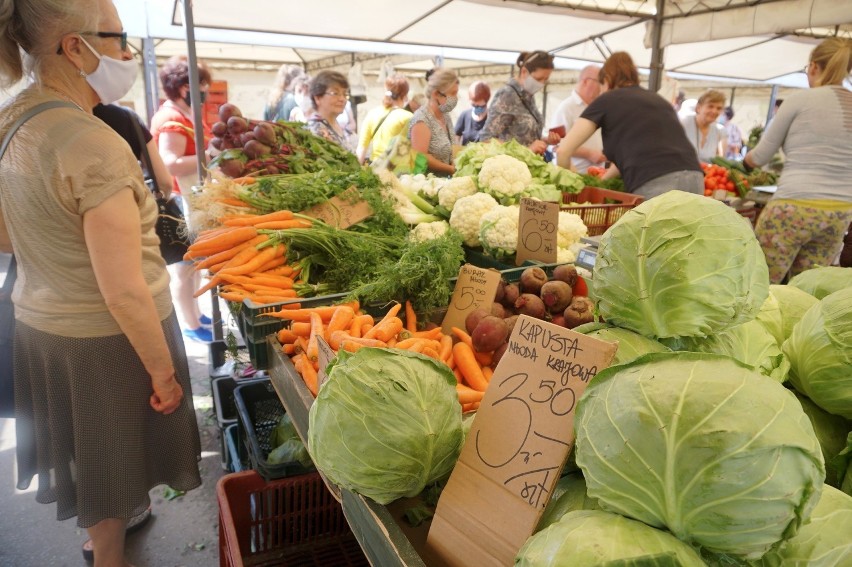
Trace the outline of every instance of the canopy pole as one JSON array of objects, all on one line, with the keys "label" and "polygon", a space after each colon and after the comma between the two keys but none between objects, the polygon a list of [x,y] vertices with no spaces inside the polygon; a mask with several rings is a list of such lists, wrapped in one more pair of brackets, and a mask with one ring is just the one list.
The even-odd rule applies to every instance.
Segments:
[{"label": "canopy pole", "polygon": [[159,106],[158,77],[154,39],[150,37],[146,37],[142,39],[142,54],[143,72],[145,88],[145,99],[147,119],[148,125]]},{"label": "canopy pole", "polygon": [[775,84],[772,86],[766,120],[764,125],[764,129],[768,126],[772,118],[773,118],[774,108],[777,98],[779,88],[777,84]]},{"label": "canopy pole", "polygon": [[184,8],[184,23],[186,34],[191,109],[193,113],[194,133],[196,149],[198,184],[203,183],[206,161],[202,114],[203,105],[200,95],[200,87],[194,30],[194,24],[192,8],[192,0],[181,0]]},{"label": "canopy pole", "polygon": [[653,40],[650,67],[649,88],[650,92],[657,92],[661,87],[664,68],[663,55],[664,57],[664,50],[661,46],[661,40],[665,0],[657,0],[657,6],[656,13],[653,20]]}]

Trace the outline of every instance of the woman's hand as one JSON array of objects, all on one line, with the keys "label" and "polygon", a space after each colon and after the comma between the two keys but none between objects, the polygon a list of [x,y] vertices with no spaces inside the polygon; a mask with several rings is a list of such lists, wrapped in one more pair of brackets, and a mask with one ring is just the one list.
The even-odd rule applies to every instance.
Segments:
[{"label": "woman's hand", "polygon": [[548,144],[546,141],[540,139],[536,140],[529,145],[528,148],[535,153],[540,155],[544,154],[547,148]]},{"label": "woman's hand", "polygon": [[173,413],[180,405],[183,398],[183,389],[177,381],[174,372],[167,379],[152,379],[152,385],[154,392],[150,398],[150,405],[156,411],[165,415]]},{"label": "woman's hand", "polygon": [[546,141],[548,145],[555,145],[559,143],[562,138],[559,134],[553,131],[549,131],[547,136]]}]

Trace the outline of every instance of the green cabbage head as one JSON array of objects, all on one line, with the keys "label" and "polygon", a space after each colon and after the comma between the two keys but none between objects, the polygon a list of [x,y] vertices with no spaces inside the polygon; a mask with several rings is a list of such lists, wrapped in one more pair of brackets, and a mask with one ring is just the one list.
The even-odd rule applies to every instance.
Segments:
[{"label": "green cabbage head", "polygon": [[830,413],[852,419],[852,287],[830,294],[808,310],[799,322],[794,327],[792,333],[782,347],[791,364],[790,380],[795,388]]},{"label": "green cabbage head", "polygon": [[626,329],[593,323],[589,324],[588,331],[579,330],[583,325],[573,330],[605,341],[618,343],[618,350],[611,364],[616,365],[628,362],[644,354],[655,352],[669,352],[670,348],[657,341]]},{"label": "green cabbage head", "polygon": [[513,564],[517,567],[588,567],[611,566],[673,567],[702,567],[706,565],[692,548],[669,533],[619,515],[597,510],[584,510],[567,513],[556,523],[530,537],[518,553]]},{"label": "green cabbage head", "polygon": [[336,484],[385,504],[404,496],[411,497],[418,494],[428,485],[448,476],[456,462],[463,442],[461,409],[455,388],[456,379],[447,366],[426,356],[402,350],[363,348],[353,354],[341,351],[330,371],[328,381],[322,386],[309,414],[308,448],[317,468]]},{"label": "green cabbage head", "polygon": [[749,564],[755,567],[788,567],[797,566],[820,567],[840,567],[852,565],[852,497],[830,486],[824,486],[818,503],[808,521],[793,538],[785,541],[776,548],[771,550],[759,560]]},{"label": "green cabbage head", "polygon": [[576,419],[576,459],[585,476],[589,496],[598,499],[601,508],[633,518],[655,527],[667,529],[680,539],[710,551],[749,559],[758,558],[779,541],[794,535],[816,504],[825,476],[823,457],[811,423],[792,392],[779,383],[726,356],[699,353],[675,352],[645,355],[628,364],[608,368],[595,376],[578,404]]},{"label": "green cabbage head", "polygon": [[826,296],[839,290],[852,287],[852,268],[834,267],[819,267],[810,269],[802,272],[790,279],[789,285],[800,289],[812,295],[818,299],[822,299]]},{"label": "green cabbage head", "polygon": [[578,472],[563,475],[554,487],[549,501],[539,521],[536,531],[540,531],[559,521],[563,516],[569,512],[580,510],[590,510],[599,508],[596,500],[588,497],[584,477]]},{"label": "green cabbage head", "polygon": [[602,236],[591,285],[601,315],[609,323],[653,338],[706,336],[754,319],[768,294],[769,278],[765,258],[750,224],[732,208],[716,200],[679,191],[671,191],[644,202],[624,215]]},{"label": "green cabbage head", "polygon": [[796,393],[797,398],[801,404],[804,411],[811,421],[822,451],[826,467],[826,483],[840,489],[847,472],[848,465],[843,457],[839,457],[843,451],[847,449],[847,440],[852,441],[852,421],[847,420],[842,417],[828,413],[803,395]]},{"label": "green cabbage head", "polygon": [[813,296],[793,286],[772,284],[769,288],[769,294],[757,316],[757,320],[774,336],[779,346],[789,337],[795,324],[800,320],[806,311],[819,301]]}]

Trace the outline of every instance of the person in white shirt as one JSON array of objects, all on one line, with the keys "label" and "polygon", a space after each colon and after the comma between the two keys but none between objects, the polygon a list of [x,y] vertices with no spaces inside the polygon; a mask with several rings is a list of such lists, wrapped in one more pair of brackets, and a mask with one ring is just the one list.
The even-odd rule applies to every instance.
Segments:
[{"label": "person in white shirt", "polygon": [[725,95],[719,91],[711,89],[702,94],[698,101],[695,114],[681,119],[681,123],[688,139],[696,151],[699,161],[709,163],[713,157],[722,156],[727,137],[724,128],[717,121],[725,105]]},{"label": "person in white shirt", "polygon": [[739,126],[732,122],[734,114],[733,107],[727,106],[724,111],[722,123],[726,133],[725,159],[731,159],[738,160],[742,158],[741,152],[743,143],[743,135]]},{"label": "person in white shirt", "polygon": [[[562,101],[555,112],[552,122],[552,127],[564,126],[566,132],[571,130],[572,126],[589,104],[601,94],[601,85],[599,81],[600,66],[590,65],[583,68],[578,79],[578,83],[570,96]],[[606,159],[603,153],[603,144],[600,130],[596,130],[594,134],[571,156],[573,165],[579,173],[586,173],[589,167],[594,166],[602,167]]]}]

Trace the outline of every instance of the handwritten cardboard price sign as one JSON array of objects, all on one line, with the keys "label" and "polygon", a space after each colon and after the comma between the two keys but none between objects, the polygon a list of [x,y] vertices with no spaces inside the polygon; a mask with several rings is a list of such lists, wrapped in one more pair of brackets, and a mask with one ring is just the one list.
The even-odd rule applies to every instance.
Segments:
[{"label": "handwritten cardboard price sign", "polygon": [[479,308],[490,309],[495,297],[501,276],[499,272],[475,267],[469,264],[465,264],[460,269],[455,288],[446,314],[442,323],[442,328],[445,334],[450,334],[453,326],[464,329],[465,319],[469,313]]},{"label": "handwritten cardboard price sign", "polygon": [[323,221],[330,225],[341,229],[345,229],[371,216],[373,212],[369,204],[361,198],[357,189],[353,186],[342,193],[324,202],[305,210],[303,214]]},{"label": "handwritten cardboard price sign", "polygon": [[536,260],[546,263],[554,263],[557,259],[559,204],[524,198],[520,201],[519,227],[518,242],[516,252],[516,265],[520,266],[527,260]]},{"label": "handwritten cardboard price sign", "polygon": [[514,556],[535,528],[573,445],[573,421],[577,402],[591,379],[612,362],[617,346],[526,316],[520,316],[509,339],[509,348],[495,371],[458,461],[442,494],[427,539],[428,548],[447,566],[503,566],[512,564]]}]

